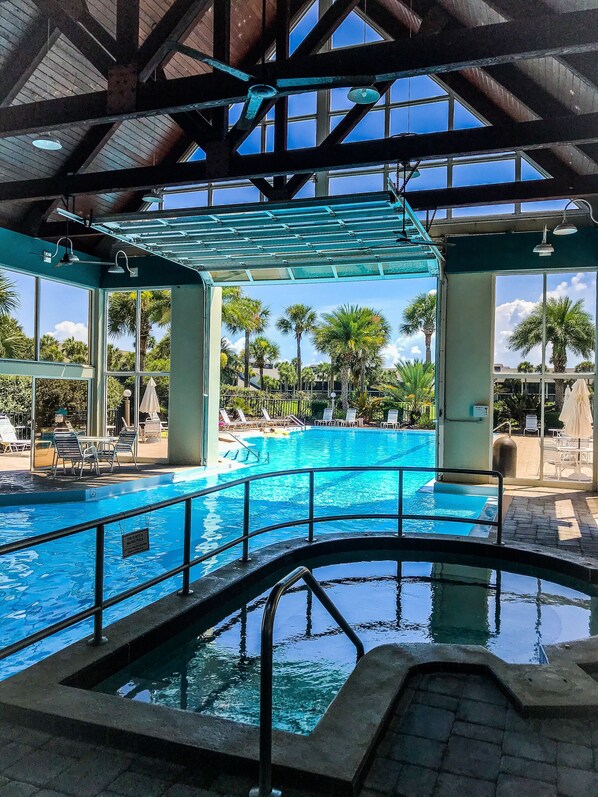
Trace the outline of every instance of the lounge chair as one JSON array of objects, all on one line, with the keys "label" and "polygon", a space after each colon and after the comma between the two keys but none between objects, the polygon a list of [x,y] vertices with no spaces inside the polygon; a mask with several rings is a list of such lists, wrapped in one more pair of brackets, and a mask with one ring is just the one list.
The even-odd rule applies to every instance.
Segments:
[{"label": "lounge chair", "polygon": [[291,421],[287,418],[272,418],[266,408],[262,406],[262,413],[266,423],[266,425],[279,425],[286,426],[290,425]]},{"label": "lounge chair", "polygon": [[354,407],[347,410],[345,419],[342,419],[337,422],[339,426],[357,426],[358,422],[356,415],[357,411]]},{"label": "lounge chair", "polygon": [[538,419],[536,415],[529,414],[525,416],[525,427],[523,431],[524,437],[527,432],[539,434]]},{"label": "lounge chair", "polygon": [[240,426],[242,424],[238,421],[232,421],[229,416],[225,409],[220,409],[219,412],[222,420],[226,428],[235,428]]},{"label": "lounge chair", "polygon": [[143,442],[148,442],[151,440],[161,440],[162,426],[159,420],[149,420],[144,422],[143,427]]},{"label": "lounge chair", "polygon": [[114,467],[114,462],[116,462],[120,470],[121,464],[118,454],[130,454],[137,470],[138,468],[135,451],[135,445],[137,438],[137,430],[124,428],[120,433],[117,441],[113,445],[100,449],[97,453],[99,462],[108,462],[110,465],[110,472],[112,472]]},{"label": "lounge chair", "polygon": [[83,449],[76,433],[68,431],[56,430],[54,433],[54,439],[55,451],[53,469],[53,474],[55,477],[59,461],[62,460],[63,466],[63,471],[66,475],[66,463],[70,461],[70,466],[73,473],[75,473],[75,468],[79,466],[79,477],[82,477],[84,464],[88,464],[99,476],[99,464],[97,447],[93,446]]},{"label": "lounge chair", "polygon": [[387,415],[387,419],[380,424],[381,428],[398,428],[399,424],[398,418],[399,410],[397,409],[389,409]]},{"label": "lounge chair", "polygon": [[12,453],[20,453],[31,449],[31,440],[20,440],[17,438],[16,431],[8,416],[0,416],[0,441],[3,451],[8,451]]},{"label": "lounge chair", "polygon": [[328,426],[332,424],[333,419],[332,414],[333,416],[333,411],[330,407],[323,410],[323,415],[322,419],[316,420],[312,423],[315,425],[324,425]]},{"label": "lounge chair", "polygon": [[255,418],[248,420],[245,415],[243,410],[237,407],[236,411],[239,418],[239,425],[242,427],[249,427],[247,428],[255,427],[259,428],[264,425],[265,421]]}]

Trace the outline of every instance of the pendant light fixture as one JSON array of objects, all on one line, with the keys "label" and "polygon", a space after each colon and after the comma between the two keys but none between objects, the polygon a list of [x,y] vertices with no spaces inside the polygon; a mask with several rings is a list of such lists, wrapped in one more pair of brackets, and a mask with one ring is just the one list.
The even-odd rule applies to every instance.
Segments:
[{"label": "pendant light fixture", "polygon": [[577,232],[577,227],[571,222],[567,220],[567,211],[570,205],[577,203],[581,203],[587,206],[590,218],[593,222],[593,223],[598,225],[598,221],[593,214],[593,209],[590,203],[584,199],[577,198],[569,200],[563,211],[563,216],[561,221],[553,230],[554,235],[561,236],[571,235]]},{"label": "pendant light fixture", "polygon": [[[380,99],[381,95],[378,89],[373,85],[368,85],[364,86],[356,86],[351,88],[346,97],[353,103],[361,105],[368,105],[376,103]],[[367,0],[364,1],[363,35],[363,45],[366,45],[366,30]]]},{"label": "pendant light fixture", "polygon": [[151,189],[143,192],[142,200],[147,203],[153,205],[153,204],[162,203],[164,197],[162,189]]},{"label": "pendant light fixture", "polygon": [[541,243],[537,244],[533,249],[533,253],[538,254],[540,257],[551,256],[554,251],[554,247],[547,240],[547,226],[545,225],[542,239]]},{"label": "pendant light fixture", "polygon": [[54,259],[57,255],[62,241],[66,242],[65,246],[66,250],[62,258],[54,265],[55,269],[63,265],[69,265],[80,262],[80,258],[74,253],[72,240],[67,236],[63,236],[58,239],[55,252],[51,256],[50,261]]}]

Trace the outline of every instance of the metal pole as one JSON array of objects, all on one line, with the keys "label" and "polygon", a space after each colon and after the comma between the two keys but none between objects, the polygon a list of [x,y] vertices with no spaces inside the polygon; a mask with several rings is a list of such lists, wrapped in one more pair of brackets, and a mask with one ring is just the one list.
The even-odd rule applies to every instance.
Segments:
[{"label": "metal pole", "polygon": [[313,470],[309,472],[309,517],[308,536],[307,541],[311,544],[314,540],[314,502],[315,480],[315,475]]},{"label": "metal pole", "polygon": [[192,499],[188,497],[185,501],[184,539],[183,558],[183,564],[187,566],[183,572],[183,581],[182,588],[178,592],[179,595],[186,596],[193,594],[193,590],[190,589],[190,569],[189,564],[191,560],[191,541],[192,519]]},{"label": "metal pole", "polygon": [[402,469],[399,470],[398,495],[398,535],[400,538],[403,534],[403,478],[404,474]]},{"label": "metal pole", "polygon": [[498,496],[497,519],[498,526],[497,527],[497,544],[502,545],[503,521],[503,474],[498,474]]},{"label": "metal pole", "polygon": [[250,481],[246,481],[244,485],[244,504],[243,527],[243,545],[242,562],[249,562],[249,534],[250,512]]},{"label": "metal pole", "polygon": [[105,539],[105,528],[104,524],[99,524],[96,529],[95,562],[94,606],[96,612],[94,615],[94,628],[93,637],[89,640],[89,644],[95,646],[99,646],[107,642],[107,638],[103,636],[103,612],[102,607],[103,603],[104,581],[104,561]]}]

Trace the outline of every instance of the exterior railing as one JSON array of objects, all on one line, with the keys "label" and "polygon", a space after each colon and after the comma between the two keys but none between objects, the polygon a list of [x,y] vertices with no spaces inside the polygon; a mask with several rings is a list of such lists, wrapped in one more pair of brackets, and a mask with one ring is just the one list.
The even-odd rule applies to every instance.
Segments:
[{"label": "exterior railing", "polygon": [[283,578],[272,588],[264,609],[261,628],[260,693],[260,732],[259,755],[259,786],[250,790],[250,797],[275,797],[281,793],[272,789],[272,725],[273,703],[273,633],[276,610],[283,595],[298,581],[303,580],[307,586],[355,646],[358,660],[364,655],[365,651],[363,643],[308,568],[300,566]]},{"label": "exterior railing", "polygon": [[[186,596],[190,594],[190,572],[192,568],[235,547],[242,547],[242,562],[248,562],[250,542],[253,538],[273,531],[299,526],[308,526],[308,542],[314,542],[314,526],[320,523],[353,520],[373,520],[388,519],[397,521],[397,536],[403,536],[403,522],[420,520],[471,524],[473,519],[464,517],[405,513],[403,509],[404,497],[404,474],[411,473],[447,474],[489,477],[497,479],[499,496],[496,520],[479,520],[481,525],[493,527],[497,530],[496,543],[502,544],[502,509],[503,475],[497,471],[408,466],[344,466],[294,469],[257,474],[199,490],[192,493],[68,527],[63,529],[0,545],[0,564],[3,557],[86,532],[95,529],[95,568],[93,605],[0,649],[0,660],[81,622],[93,617],[94,629],[90,644],[97,645],[103,644],[103,615],[105,611],[177,575],[182,575],[182,587],[179,594]],[[181,504],[186,505],[183,529],[183,560],[181,564],[144,582],[108,598],[104,596],[105,530],[109,524],[121,523],[130,518],[145,516],[162,509]],[[365,513],[315,516],[315,475],[319,473],[351,473],[397,473],[397,513]],[[243,529],[241,535],[195,558],[191,558],[192,512],[194,501],[203,497],[227,491],[243,484]],[[250,531],[251,505],[251,486],[253,482],[286,476],[308,475],[308,517],[270,524]]]}]

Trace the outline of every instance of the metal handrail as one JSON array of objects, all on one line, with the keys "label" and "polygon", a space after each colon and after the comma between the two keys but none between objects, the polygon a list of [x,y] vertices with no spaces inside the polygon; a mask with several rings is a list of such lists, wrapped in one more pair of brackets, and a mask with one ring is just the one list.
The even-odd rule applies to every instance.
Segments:
[{"label": "metal handrail", "polygon": [[226,433],[228,434],[245,449],[256,457],[257,462],[260,462],[260,453],[256,451],[244,442],[242,438],[240,438],[231,431],[227,430]]},{"label": "metal handrail", "polygon": [[510,438],[512,435],[512,423],[510,420],[506,420],[500,424],[492,430],[493,433],[497,431],[506,425],[508,428],[508,434]]},{"label": "metal handrail", "polygon": [[[397,521],[397,536],[403,536],[403,520],[427,520],[472,524],[472,517],[408,514],[403,513],[403,485],[405,473],[425,473],[486,476],[497,479],[499,497],[496,520],[482,519],[480,523],[497,529],[496,544],[502,544],[503,512],[502,508],[503,476],[499,471],[411,466],[341,466],[293,469],[256,474],[199,490],[184,496],[180,496],[71,526],[63,529],[0,545],[0,557],[95,529],[95,568],[93,605],[5,647],[0,649],[1,660],[93,616],[94,630],[90,643],[98,646],[106,641],[103,635],[103,615],[104,611],[177,575],[182,575],[182,587],[178,594],[185,596],[190,595],[190,571],[194,567],[237,546],[242,546],[242,562],[249,562],[249,542],[253,538],[272,531],[304,525],[308,526],[308,542],[314,542],[314,525],[320,523],[352,520],[389,519]],[[183,534],[183,563],[171,569],[109,598],[104,598],[104,550],[106,526],[151,513],[181,503],[186,504]],[[315,473],[396,472],[398,476],[397,513],[368,513],[315,516]],[[192,503],[195,499],[232,489],[241,485],[244,489],[243,520],[242,535],[191,559]],[[307,474],[309,478],[308,517],[269,525],[250,531],[250,490],[252,482],[284,476],[296,476]]]},{"label": "metal handrail", "polygon": [[258,787],[250,790],[250,797],[280,797],[281,792],[272,789],[272,755],[273,671],[273,633],[275,617],[278,605],[282,597],[297,581],[302,579],[357,649],[357,661],[365,654],[364,645],[308,568],[301,565],[278,582],[271,591],[264,609],[261,628],[260,698],[259,782]]}]

